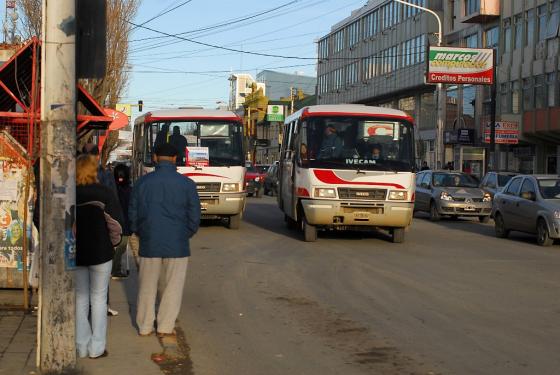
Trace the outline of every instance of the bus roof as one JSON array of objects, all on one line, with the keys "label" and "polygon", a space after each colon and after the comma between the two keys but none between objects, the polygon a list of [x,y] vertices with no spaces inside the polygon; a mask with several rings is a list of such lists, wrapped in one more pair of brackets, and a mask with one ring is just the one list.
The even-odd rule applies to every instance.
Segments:
[{"label": "bus roof", "polygon": [[362,104],[338,104],[334,105],[318,105],[305,107],[290,116],[286,120],[287,123],[292,121],[297,118],[302,118],[316,116],[339,116],[343,115],[352,116],[376,116],[402,119],[413,122],[413,119],[406,113],[402,111],[383,107],[367,106]]},{"label": "bus roof", "polygon": [[189,109],[181,109],[161,110],[149,112],[135,119],[135,123],[160,121],[171,120],[206,120],[229,121],[241,121],[240,117],[232,111],[213,109],[187,108]]}]

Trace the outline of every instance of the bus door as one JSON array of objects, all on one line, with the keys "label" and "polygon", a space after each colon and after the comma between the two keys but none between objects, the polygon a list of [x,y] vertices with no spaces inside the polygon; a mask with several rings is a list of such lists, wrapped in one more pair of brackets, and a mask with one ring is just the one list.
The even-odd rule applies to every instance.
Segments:
[{"label": "bus door", "polygon": [[294,204],[294,196],[296,192],[294,187],[295,169],[295,155],[294,151],[295,133],[297,123],[297,119],[288,125],[286,131],[285,146],[283,154],[281,180],[281,191],[282,207],[284,211],[289,216],[295,219]]}]

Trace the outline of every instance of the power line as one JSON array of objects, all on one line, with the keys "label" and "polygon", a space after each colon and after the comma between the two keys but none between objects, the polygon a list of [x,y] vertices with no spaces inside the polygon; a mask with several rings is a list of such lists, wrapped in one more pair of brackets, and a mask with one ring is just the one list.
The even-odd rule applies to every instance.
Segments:
[{"label": "power line", "polygon": [[172,8],[162,12],[151,18],[145,21],[141,24],[132,28],[131,31],[138,27],[142,26],[152,21],[181,7],[193,1],[194,0],[188,0]]}]

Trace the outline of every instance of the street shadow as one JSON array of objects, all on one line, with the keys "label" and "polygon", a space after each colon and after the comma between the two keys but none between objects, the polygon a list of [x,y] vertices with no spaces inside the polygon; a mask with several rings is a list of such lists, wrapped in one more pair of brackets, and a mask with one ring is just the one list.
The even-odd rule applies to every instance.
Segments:
[{"label": "street shadow", "polygon": [[[294,239],[299,241],[303,241],[303,235],[300,229],[289,229],[284,220],[284,213],[276,206],[276,201],[269,198],[262,200],[258,198],[248,200],[247,208],[244,214],[244,221],[256,226],[262,229]],[[317,233],[319,239],[323,238],[331,240],[356,240],[375,239],[390,242],[391,238],[387,231],[379,230],[366,230],[360,231],[352,230],[348,231],[336,230],[321,230]]]},{"label": "street shadow", "polygon": [[132,254],[129,254],[129,277],[125,279],[120,281],[121,287],[123,288],[129,308],[128,312],[131,325],[137,330],[139,329],[136,323],[137,302],[138,288],[138,271],[135,258]]},{"label": "street shadow", "polygon": [[[458,230],[489,237],[496,238],[494,224],[492,219],[487,223],[480,223],[476,217],[476,219],[466,218],[444,218],[439,221],[431,223],[438,225],[451,230]],[[507,240],[539,247],[537,243],[534,235],[518,232],[511,232],[508,238],[501,240]],[[424,220],[429,221],[429,214],[422,212],[417,212],[413,215],[415,220]]]}]

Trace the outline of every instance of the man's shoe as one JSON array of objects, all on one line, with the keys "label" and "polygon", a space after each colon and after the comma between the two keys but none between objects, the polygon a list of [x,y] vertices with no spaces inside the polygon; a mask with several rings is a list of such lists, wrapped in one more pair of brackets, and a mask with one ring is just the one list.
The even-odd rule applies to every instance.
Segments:
[{"label": "man's shoe", "polygon": [[106,349],[102,354],[94,357],[89,356],[91,357],[88,358],[92,359],[96,359],[103,358],[108,356],[108,353]]},{"label": "man's shoe", "polygon": [[117,310],[115,310],[111,309],[108,305],[107,310],[107,315],[110,316],[117,316],[119,314]]}]

